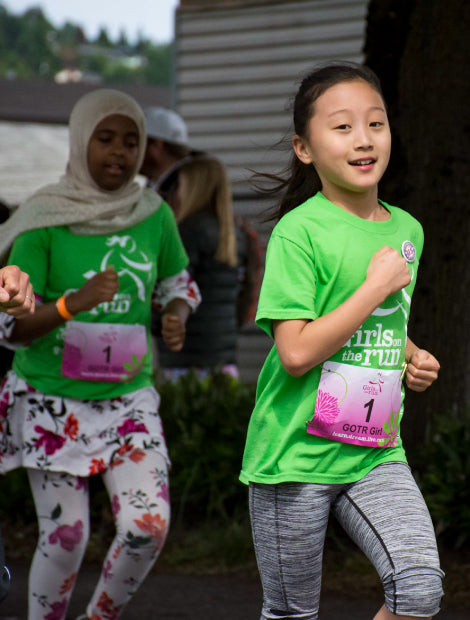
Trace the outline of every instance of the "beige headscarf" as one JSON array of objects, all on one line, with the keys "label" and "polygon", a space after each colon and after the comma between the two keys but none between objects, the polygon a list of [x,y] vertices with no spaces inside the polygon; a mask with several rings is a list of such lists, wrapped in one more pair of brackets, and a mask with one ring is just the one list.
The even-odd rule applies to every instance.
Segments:
[{"label": "beige headscarf", "polygon": [[[24,231],[53,226],[69,225],[71,231],[77,234],[96,235],[117,232],[142,221],[158,209],[162,201],[153,190],[142,188],[134,179],[141,165],[145,153],[146,143],[145,119],[141,108],[133,98],[121,91],[110,89],[98,89],[82,97],[75,105],[70,116],[69,129],[70,146],[68,162],[65,175],[61,177],[58,183],[45,186],[36,192],[20,206],[6,222],[0,226],[0,257],[3,259],[17,236]],[[139,135],[139,146],[138,157],[133,177],[119,189],[114,191],[103,190],[98,186],[89,173],[87,162],[87,150],[89,140],[96,126],[105,118],[115,114],[125,115],[135,121]]]}]

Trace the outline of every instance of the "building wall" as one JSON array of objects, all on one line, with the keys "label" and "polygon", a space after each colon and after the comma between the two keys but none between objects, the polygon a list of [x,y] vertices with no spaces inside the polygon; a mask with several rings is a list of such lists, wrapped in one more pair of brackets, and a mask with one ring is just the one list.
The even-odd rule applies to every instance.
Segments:
[{"label": "building wall", "polygon": [[[292,130],[288,104],[302,76],[316,63],[339,59],[362,62],[368,0],[298,0],[294,1],[232,0],[181,0],[175,22],[175,85],[173,105],[187,122],[192,146],[215,154],[226,164],[233,187],[235,211],[251,220],[265,243],[271,228],[259,217],[271,204],[257,196],[250,181],[251,170],[262,172],[279,172],[287,163],[289,149],[271,148],[285,137],[289,143]],[[253,324],[244,328],[240,336],[238,360],[242,379],[254,382],[272,341]]]},{"label": "building wall", "polygon": [[299,79],[316,63],[336,59],[345,59],[362,62],[367,0],[305,0],[285,2],[195,2],[183,0],[177,13],[175,29],[176,39],[175,71],[176,77],[175,106],[188,123],[192,143],[217,155],[227,164],[235,195],[245,197],[254,192],[248,182],[250,169],[272,171],[282,167],[286,160],[285,152],[271,149],[286,133],[290,135],[290,114],[286,107],[296,88]]}]

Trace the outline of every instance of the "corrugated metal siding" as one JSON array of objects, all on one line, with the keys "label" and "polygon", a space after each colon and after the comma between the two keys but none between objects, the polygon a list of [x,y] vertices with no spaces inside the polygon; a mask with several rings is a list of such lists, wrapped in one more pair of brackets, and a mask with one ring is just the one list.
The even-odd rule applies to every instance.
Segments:
[{"label": "corrugated metal siding", "polygon": [[362,61],[367,0],[306,0],[294,2],[275,2],[262,6],[198,8],[180,8],[176,16],[176,95],[175,106],[187,121],[193,145],[211,152],[220,157],[228,167],[235,194],[252,191],[247,182],[250,167],[262,171],[280,169],[285,162],[286,154],[268,149],[289,130],[291,116],[285,107],[296,88],[297,82],[314,63],[335,59]]},{"label": "corrugated metal siding", "polygon": [[[291,115],[288,109],[289,100],[295,93],[299,80],[316,63],[338,59],[362,62],[368,0],[301,0],[288,2],[274,2],[258,6],[180,8],[176,13],[175,59],[176,77],[174,106],[188,123],[191,143],[194,147],[211,152],[225,163],[233,184],[235,211],[252,221],[263,240],[267,239],[271,226],[260,223],[259,214],[270,205],[256,197],[250,182],[251,170],[278,172],[287,164],[288,150],[274,147],[285,136],[291,136]],[[270,339],[252,324],[244,329],[239,337],[238,362],[242,380],[255,381],[271,343]]]}]

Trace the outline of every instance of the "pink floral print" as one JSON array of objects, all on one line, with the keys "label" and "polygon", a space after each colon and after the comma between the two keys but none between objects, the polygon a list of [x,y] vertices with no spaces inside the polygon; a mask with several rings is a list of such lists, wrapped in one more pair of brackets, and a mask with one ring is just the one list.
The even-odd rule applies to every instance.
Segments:
[{"label": "pink floral print", "polygon": [[129,419],[124,421],[125,422],[118,427],[118,432],[120,436],[126,435],[130,433],[136,432],[149,433],[145,425],[146,424],[136,424],[134,420]]},{"label": "pink floral print", "polygon": [[64,616],[67,606],[67,600],[63,599],[62,601],[53,603],[50,606],[51,610],[48,614],[44,616],[44,620],[62,620]]},{"label": "pink floral print", "polygon": [[66,440],[65,438],[50,431],[46,429],[39,425],[34,426],[34,430],[42,436],[35,442],[35,447],[39,449],[43,447],[46,455],[53,455],[56,451],[61,449]]},{"label": "pink floral print", "polygon": [[55,531],[50,534],[48,539],[51,544],[59,543],[62,548],[67,551],[73,551],[76,545],[82,540],[83,534],[83,524],[81,520],[77,520],[73,526],[65,525],[59,526]]},{"label": "pink floral print", "polygon": [[[147,450],[159,452],[168,458],[160,417],[158,413],[159,398],[153,388],[148,388],[107,400],[79,400],[46,395],[36,391],[11,371],[0,389],[0,461],[2,472],[21,466],[37,469],[50,469],[69,472],[79,477],[86,477],[104,472],[108,468],[120,465],[127,459],[137,464],[143,461]],[[20,436],[13,429],[20,427],[24,430]],[[78,451],[83,455],[77,460]]]}]

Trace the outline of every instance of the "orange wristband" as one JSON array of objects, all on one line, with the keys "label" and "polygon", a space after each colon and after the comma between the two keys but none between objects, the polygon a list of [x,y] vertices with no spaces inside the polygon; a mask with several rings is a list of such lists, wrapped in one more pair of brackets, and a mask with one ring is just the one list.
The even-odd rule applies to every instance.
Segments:
[{"label": "orange wristband", "polygon": [[64,295],[57,299],[56,303],[56,307],[60,315],[63,319],[68,320],[72,319],[74,316],[67,310],[65,301],[66,299],[65,295]]}]

